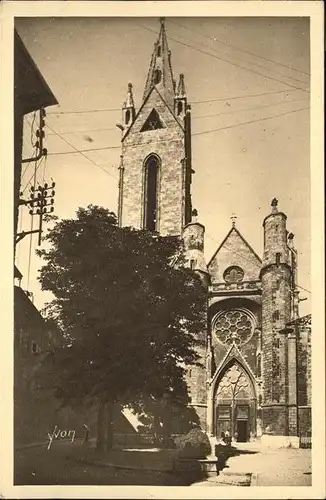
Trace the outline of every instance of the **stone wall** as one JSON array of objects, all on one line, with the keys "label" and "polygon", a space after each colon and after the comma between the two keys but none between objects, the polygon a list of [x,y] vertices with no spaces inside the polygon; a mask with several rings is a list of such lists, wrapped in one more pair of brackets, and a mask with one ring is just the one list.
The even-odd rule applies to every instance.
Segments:
[{"label": "stone wall", "polygon": [[[183,162],[185,155],[185,137],[184,130],[154,88],[148,99],[136,118],[134,123],[124,137],[122,144],[123,166],[124,170],[123,181],[121,188],[123,190],[121,211],[122,215],[121,225],[143,228],[145,191],[144,180],[144,162],[151,153],[157,155],[160,160],[160,166],[158,182],[157,229],[162,235],[180,235],[185,221],[185,174]],[[151,111],[155,107],[164,124],[164,128],[154,130],[140,131]]]}]

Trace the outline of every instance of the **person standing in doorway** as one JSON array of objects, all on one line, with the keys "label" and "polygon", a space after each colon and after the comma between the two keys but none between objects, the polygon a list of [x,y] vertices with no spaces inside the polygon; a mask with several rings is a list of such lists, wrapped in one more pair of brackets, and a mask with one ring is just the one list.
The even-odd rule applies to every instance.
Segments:
[{"label": "person standing in doorway", "polygon": [[225,440],[227,445],[230,445],[231,443],[230,433],[229,430],[226,430],[225,435]]}]

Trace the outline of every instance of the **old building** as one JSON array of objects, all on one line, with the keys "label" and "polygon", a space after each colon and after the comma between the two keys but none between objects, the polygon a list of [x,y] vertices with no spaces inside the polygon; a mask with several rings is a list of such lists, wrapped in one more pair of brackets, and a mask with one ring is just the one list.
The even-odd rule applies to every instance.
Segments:
[{"label": "old building", "polygon": [[278,207],[278,201],[273,198],[271,210],[263,220],[264,250],[262,258],[255,252],[233,222],[230,230],[209,262],[204,262],[204,226],[195,219],[191,201],[192,166],[191,161],[191,111],[187,99],[184,76],[180,75],[177,83],[174,78],[163,18],[159,35],[154,47],[141,105],[138,111],[135,107],[132,86],[128,85],[127,98],[122,110],[123,120],[122,147],[119,188],[119,225],[153,230],[165,235],[183,235],[188,265],[202,275],[207,287],[208,312],[207,330],[202,332],[199,349],[203,367],[191,367],[188,371],[188,381],[192,402],[199,416],[202,428],[212,435],[219,436],[222,431],[229,430],[240,442],[259,437],[270,443],[299,445],[299,436],[310,432],[310,323],[299,318],[297,276],[297,253],[293,244],[293,234],[287,230],[287,217]]}]

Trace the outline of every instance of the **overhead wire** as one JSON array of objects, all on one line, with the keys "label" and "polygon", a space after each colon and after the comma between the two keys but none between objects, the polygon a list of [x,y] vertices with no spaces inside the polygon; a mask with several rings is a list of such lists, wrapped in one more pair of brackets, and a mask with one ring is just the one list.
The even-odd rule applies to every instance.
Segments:
[{"label": "overhead wire", "polygon": [[[168,40],[169,39],[177,43],[214,58],[244,70],[250,73],[256,74],[270,80],[278,82],[288,86],[292,88],[306,92],[310,92],[309,90],[296,86],[284,81],[264,74],[255,70],[248,68],[244,66],[230,61],[215,54],[210,53],[202,49],[176,39],[174,37],[168,36]],[[156,34],[158,34],[157,31],[142,25],[143,28]]]},{"label": "overhead wire", "polygon": [[[98,149],[94,148],[87,150],[80,150],[78,149],[58,133],[51,127],[48,124],[47,126],[53,133],[59,137],[66,143],[71,147],[75,150],[74,151],[65,153],[55,153],[56,154],[76,154],[76,153],[80,154],[90,162],[98,168],[99,168],[103,171],[108,175],[116,179],[118,179],[117,177],[112,174],[86,155],[85,156],[84,152],[91,151],[95,151],[105,149],[109,149],[107,148],[100,148]],[[115,150],[118,147],[120,148],[120,146],[114,147]],[[52,153],[48,153],[50,155],[54,153]]]},{"label": "overhead wire", "polygon": [[303,108],[297,109],[277,114],[278,115],[269,116],[257,119],[239,123],[214,129],[207,130],[201,132],[193,133],[192,136],[197,136],[211,133],[223,130],[225,130],[241,126],[250,124],[269,120],[275,118],[287,115],[305,110],[309,109],[309,107],[305,107]]},{"label": "overhead wire", "polygon": [[[27,188],[31,182],[34,177],[34,172],[26,184],[23,190],[22,191],[23,195],[24,194]],[[41,159],[40,159],[38,163],[37,162],[36,160],[35,164],[37,165],[36,168],[36,172],[37,172],[41,165],[44,159],[44,157],[43,155]]]},{"label": "overhead wire", "polygon": [[[214,36],[214,37],[209,36],[206,34],[202,33],[197,30],[190,28],[182,24],[176,22],[169,19],[169,23],[173,24],[189,31],[197,34],[203,37],[212,41],[217,42],[231,48],[235,49],[239,51],[250,55],[266,61],[272,63],[272,64],[281,66],[289,70],[293,71],[310,76],[310,73],[303,71],[297,69],[291,66],[281,63],[269,58],[259,55],[258,54],[239,47],[235,45],[228,42],[222,40]],[[289,77],[300,82],[305,83],[300,80],[293,77]],[[289,76],[278,72],[277,73],[287,77]],[[255,63],[251,63],[261,67],[265,67]],[[273,70],[276,72],[278,71]]]},{"label": "overhead wire", "polygon": [[[28,266],[27,285],[27,291],[29,287],[30,278],[31,264],[31,260],[32,244],[33,234],[30,234],[29,248],[28,259]],[[35,161],[34,165],[33,182],[33,186],[35,192],[36,184],[37,164],[37,161]],[[31,215],[31,221],[30,230],[33,231],[33,224],[34,222],[33,215]]]},{"label": "overhead wire", "polygon": [[[190,105],[204,104],[212,102],[226,101],[242,99],[250,98],[261,97],[268,95],[275,95],[285,93],[289,93],[293,92],[302,91],[302,89],[282,89],[284,90],[279,90],[267,92],[251,94],[246,94],[234,96],[229,96],[207,99],[203,100],[191,101]],[[113,108],[93,109],[77,110],[73,110],[54,112],[48,112],[46,116],[55,115],[85,114],[116,111],[121,111],[122,107],[118,108]],[[76,131],[79,133],[91,131],[104,130],[115,130],[117,127],[110,127],[110,128]],[[63,132],[67,134],[72,132]]]},{"label": "overhead wire", "polygon": [[192,119],[199,119],[213,117],[231,114],[254,110],[267,108],[284,104],[288,104],[298,102],[306,101],[310,100],[307,98],[303,98],[305,99],[298,99],[287,101],[281,101],[274,103],[270,103],[270,104],[253,107],[241,109],[239,109],[227,111],[220,113],[215,113],[206,115],[192,116]]},{"label": "overhead wire", "polygon": [[[244,122],[242,122],[228,126],[224,126],[219,128],[206,130],[206,131],[192,133],[192,136],[197,136],[211,133],[224,130],[230,129],[241,126],[259,122],[276,118],[309,109],[309,107],[306,107],[288,111],[274,115],[260,118]],[[74,151],[52,152],[48,153],[48,156],[55,155],[64,155],[80,153],[82,154],[86,152],[99,151],[110,150],[115,149],[119,149],[122,147],[120,145],[97,148],[82,149],[78,150],[62,137],[63,140],[72,147],[74,148]],[[169,142],[177,142],[181,139],[167,139],[165,140],[157,140],[156,143]],[[141,144],[131,145],[130,148],[140,147],[144,146]],[[100,168],[102,168],[97,163],[96,165]],[[105,171],[110,175],[110,173],[103,169]]]}]

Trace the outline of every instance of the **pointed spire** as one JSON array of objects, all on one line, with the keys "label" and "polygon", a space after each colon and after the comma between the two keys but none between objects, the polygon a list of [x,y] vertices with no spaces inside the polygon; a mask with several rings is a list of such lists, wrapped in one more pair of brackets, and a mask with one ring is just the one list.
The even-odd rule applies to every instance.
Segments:
[{"label": "pointed spire", "polygon": [[181,98],[187,97],[186,96],[186,92],[184,80],[184,75],[180,73],[178,87],[176,97]]},{"label": "pointed spire", "polygon": [[133,98],[132,83],[128,83],[127,97],[125,102],[123,103],[122,116],[123,123],[122,128],[122,129],[125,133],[127,129],[129,129],[133,122],[135,117],[136,112],[135,111],[135,107]]},{"label": "pointed spire", "polygon": [[126,102],[124,107],[129,108],[134,107],[133,93],[132,88],[132,83],[130,82],[129,81],[128,86],[127,97]]},{"label": "pointed spire", "polygon": [[151,59],[150,66],[145,86],[143,98],[144,101],[154,86],[157,86],[159,91],[170,105],[173,103],[175,83],[174,82],[171,61],[171,52],[169,51],[165,27],[165,18],[160,18],[160,30],[157,41],[154,45],[154,50]]}]

